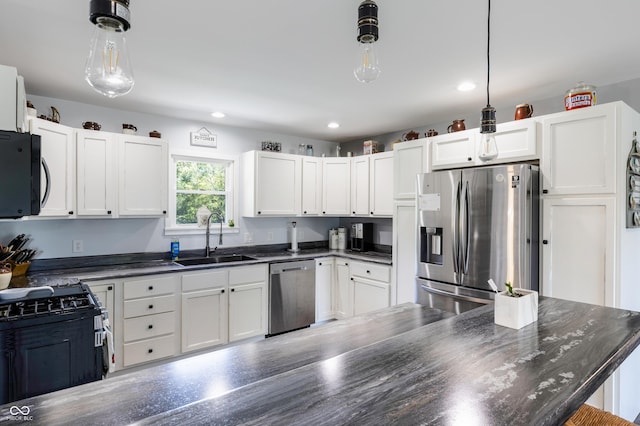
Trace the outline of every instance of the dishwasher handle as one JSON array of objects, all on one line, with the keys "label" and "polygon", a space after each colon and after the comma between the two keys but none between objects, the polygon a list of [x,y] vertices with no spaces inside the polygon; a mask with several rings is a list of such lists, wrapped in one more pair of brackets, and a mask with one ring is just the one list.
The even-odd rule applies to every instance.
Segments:
[{"label": "dishwasher handle", "polygon": [[293,271],[304,270],[308,270],[309,268],[305,266],[300,266],[302,267],[293,267],[291,268],[281,269],[277,271],[271,272],[274,274],[288,272]]},{"label": "dishwasher handle", "polygon": [[302,271],[311,271],[315,270],[315,260],[304,260],[302,261],[290,262],[278,263],[274,263],[270,264],[270,274],[273,275],[279,274],[287,272]]}]

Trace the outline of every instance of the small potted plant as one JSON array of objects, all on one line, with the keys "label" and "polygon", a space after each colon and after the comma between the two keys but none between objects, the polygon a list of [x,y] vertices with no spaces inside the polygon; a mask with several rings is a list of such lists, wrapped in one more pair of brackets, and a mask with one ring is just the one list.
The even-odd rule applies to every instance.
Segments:
[{"label": "small potted plant", "polygon": [[538,320],[538,294],[536,291],[519,288],[514,288],[510,282],[505,282],[507,290],[496,294],[494,308],[494,322],[499,325],[515,329],[519,329]]}]

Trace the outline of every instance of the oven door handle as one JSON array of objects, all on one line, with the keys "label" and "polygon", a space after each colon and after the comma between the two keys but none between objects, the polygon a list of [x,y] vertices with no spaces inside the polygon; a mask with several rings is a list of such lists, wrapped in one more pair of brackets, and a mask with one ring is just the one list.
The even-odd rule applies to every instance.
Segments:
[{"label": "oven door handle", "polygon": [[480,298],[471,296],[457,294],[433,288],[423,284],[421,284],[421,289],[428,292],[447,297],[460,300],[474,302],[484,304],[489,304],[493,302],[493,300]]}]

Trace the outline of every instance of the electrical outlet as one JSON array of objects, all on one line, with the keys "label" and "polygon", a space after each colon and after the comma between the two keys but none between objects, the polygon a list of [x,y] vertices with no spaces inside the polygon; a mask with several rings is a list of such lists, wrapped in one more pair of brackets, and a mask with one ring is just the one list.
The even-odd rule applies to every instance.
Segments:
[{"label": "electrical outlet", "polygon": [[244,237],[244,241],[245,243],[249,243],[253,242],[253,234],[249,232],[245,232]]},{"label": "electrical outlet", "polygon": [[72,240],[72,252],[75,253],[80,253],[84,251],[83,244],[83,240]]},{"label": "electrical outlet", "polygon": [[272,241],[273,239],[273,232],[268,232],[267,235],[267,241]]}]

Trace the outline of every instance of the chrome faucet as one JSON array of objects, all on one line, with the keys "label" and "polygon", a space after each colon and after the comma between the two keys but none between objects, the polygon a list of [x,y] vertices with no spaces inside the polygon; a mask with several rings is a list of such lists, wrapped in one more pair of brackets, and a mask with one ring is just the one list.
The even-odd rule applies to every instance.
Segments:
[{"label": "chrome faucet", "polygon": [[[212,216],[214,216],[214,213],[211,213],[207,218],[206,238],[205,257],[209,257],[211,252],[210,243],[210,221]],[[218,245],[222,245],[223,244],[222,235],[222,224],[223,220],[222,217],[218,216],[219,222],[220,220],[220,225],[219,238]],[[213,250],[214,252],[217,248],[217,245]]]}]

